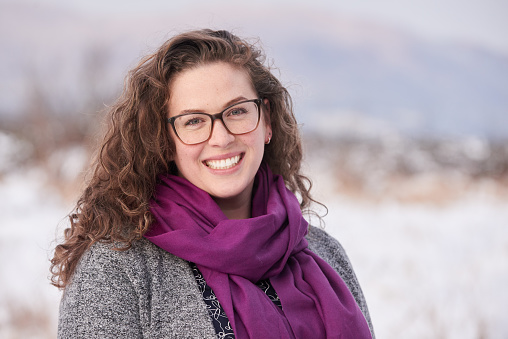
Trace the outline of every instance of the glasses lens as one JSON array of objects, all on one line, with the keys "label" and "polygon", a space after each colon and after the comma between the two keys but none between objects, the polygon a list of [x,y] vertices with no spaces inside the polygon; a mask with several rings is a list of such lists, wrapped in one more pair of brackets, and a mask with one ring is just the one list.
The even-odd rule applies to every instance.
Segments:
[{"label": "glasses lens", "polygon": [[195,144],[200,143],[208,139],[211,129],[212,122],[211,118],[207,115],[198,113],[193,113],[180,116],[174,121],[174,125],[177,133],[179,137],[184,143],[189,144]]},{"label": "glasses lens", "polygon": [[223,112],[223,120],[226,126],[231,133],[236,134],[242,134],[250,132],[256,129],[258,122],[259,116],[258,111],[258,107],[255,102],[244,102],[233,106],[229,108]]}]

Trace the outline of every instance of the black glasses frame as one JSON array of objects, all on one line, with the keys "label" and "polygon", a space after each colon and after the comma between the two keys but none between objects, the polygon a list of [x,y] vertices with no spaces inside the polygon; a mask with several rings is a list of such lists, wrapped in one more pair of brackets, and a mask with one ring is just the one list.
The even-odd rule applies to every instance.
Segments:
[{"label": "black glasses frame", "polygon": [[[167,119],[167,123],[170,123],[175,133],[182,143],[189,145],[193,145],[208,141],[211,137],[213,132],[214,124],[215,120],[221,120],[224,127],[230,134],[235,135],[241,135],[249,133],[255,130],[258,126],[260,121],[261,107],[262,99],[258,98],[257,99],[253,99],[241,101],[233,104],[227,107],[222,111],[215,114],[211,114],[200,112],[185,113]],[[205,115],[211,118],[212,122],[210,130],[210,134],[207,139],[197,143],[185,143],[178,134],[174,122],[177,118],[188,115],[192,115],[193,114],[200,114]],[[223,114],[230,108],[235,106],[247,102],[253,102],[257,105],[258,113],[258,117],[256,125],[252,130],[247,132],[241,133],[234,133],[229,130],[225,123],[223,119]]]}]

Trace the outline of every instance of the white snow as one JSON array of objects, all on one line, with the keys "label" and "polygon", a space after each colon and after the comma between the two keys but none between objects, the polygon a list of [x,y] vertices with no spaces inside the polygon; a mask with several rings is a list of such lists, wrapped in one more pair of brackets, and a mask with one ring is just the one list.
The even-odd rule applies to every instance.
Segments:
[{"label": "white snow", "polygon": [[[19,169],[14,173],[10,173],[0,179],[0,316],[0,338],[40,338],[53,337],[56,332],[56,320],[60,293],[57,289],[49,285],[49,260],[54,242],[57,236],[57,226],[70,209],[70,205],[63,202],[56,192],[45,186],[46,177],[43,171],[36,169]],[[39,316],[52,322],[47,330],[41,331],[41,328],[30,330],[30,322],[40,321]],[[20,334],[19,328],[29,327]],[[44,315],[35,315],[43,311]],[[25,319],[18,319],[19,315]],[[18,321],[25,321],[21,325]]]},{"label": "white snow", "polygon": [[506,202],[486,198],[470,197],[443,207],[424,205],[403,205],[391,202],[376,204],[353,202],[336,197],[328,201],[329,214],[326,218],[326,230],[340,241],[349,254],[367,299],[378,338],[508,338],[508,325],[505,318],[508,311],[508,214]]},{"label": "white snow", "polygon": [[[325,219],[325,230],[339,240],[348,253],[367,299],[377,338],[508,338],[508,324],[505,319],[508,311],[508,217],[507,196],[495,195],[491,186],[497,184],[492,181],[484,182],[455,199],[435,202],[403,203],[388,199],[376,203],[342,196],[338,193],[337,184],[333,181],[337,171],[322,153],[311,152],[307,161],[307,170],[313,180],[315,197],[327,205],[329,212]],[[367,176],[377,169],[368,165],[364,170]],[[421,190],[425,187],[412,187]]]}]

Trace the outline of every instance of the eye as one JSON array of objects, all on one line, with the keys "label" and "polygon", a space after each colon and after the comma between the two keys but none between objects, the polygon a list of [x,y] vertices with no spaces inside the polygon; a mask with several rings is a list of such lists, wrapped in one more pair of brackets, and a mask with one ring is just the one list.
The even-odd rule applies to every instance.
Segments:
[{"label": "eye", "polygon": [[203,122],[203,119],[197,118],[192,118],[188,119],[185,123],[185,126],[196,125]]},{"label": "eye", "polygon": [[249,112],[245,107],[233,107],[227,112],[226,116],[229,117],[234,117],[239,116],[245,114]]},{"label": "eye", "polygon": [[194,129],[201,128],[201,127],[206,125],[208,121],[206,116],[201,114],[187,114],[189,115],[185,115],[178,117],[175,123],[178,128]]}]

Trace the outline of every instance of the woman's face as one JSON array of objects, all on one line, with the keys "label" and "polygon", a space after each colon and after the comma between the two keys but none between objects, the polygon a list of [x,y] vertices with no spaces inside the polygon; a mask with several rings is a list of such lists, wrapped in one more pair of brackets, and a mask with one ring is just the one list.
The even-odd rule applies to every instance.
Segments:
[{"label": "woman's face", "polygon": [[[250,201],[254,178],[263,158],[265,142],[271,137],[271,128],[265,121],[263,110],[258,127],[254,131],[241,135],[233,135],[228,132],[220,120],[216,120],[209,140],[199,144],[189,145],[183,144],[170,127],[170,132],[176,147],[175,162],[180,175],[218,200],[240,199],[237,201]],[[199,66],[182,72],[175,77],[170,84],[169,118],[187,112],[202,112],[212,114],[220,112],[234,103],[245,100],[256,99],[257,94],[252,85],[248,73],[244,70],[225,63],[218,62]],[[231,159],[233,167],[221,167],[219,160]]]}]

